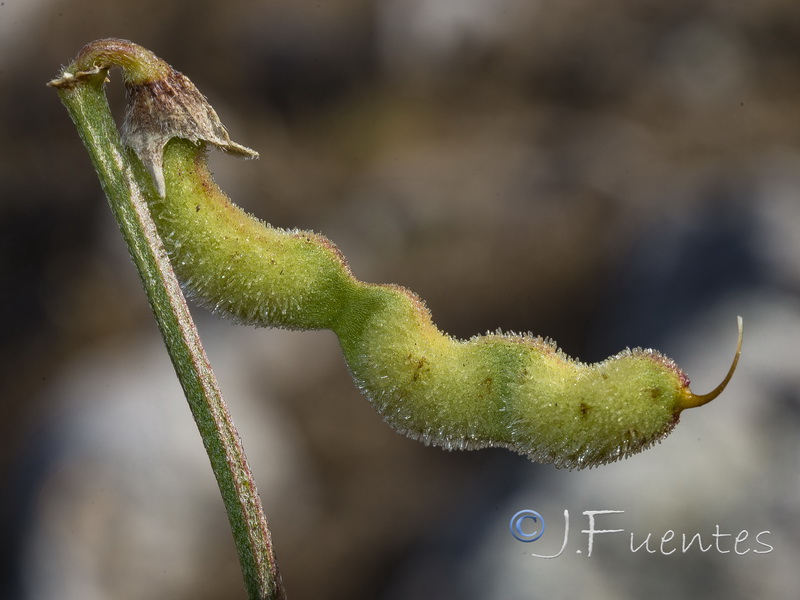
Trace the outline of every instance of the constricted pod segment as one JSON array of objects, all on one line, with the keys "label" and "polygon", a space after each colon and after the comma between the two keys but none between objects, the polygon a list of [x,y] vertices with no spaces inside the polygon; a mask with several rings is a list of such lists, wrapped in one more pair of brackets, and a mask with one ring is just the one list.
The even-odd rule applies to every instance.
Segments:
[{"label": "constricted pod segment", "polygon": [[688,378],[674,362],[654,350],[626,350],[597,364],[584,364],[567,357],[554,343],[532,335],[491,334],[460,341],[437,330],[424,303],[414,293],[398,286],[363,283],[353,276],[342,254],[330,240],[313,232],[275,228],[242,211],[218,188],[207,167],[208,144],[236,155],[254,157],[256,153],[231,141],[213,109],[190,81],[147,50],[124,40],[101,40],[85,47],[68,70],[69,78],[121,66],[129,97],[125,128],[127,143],[152,173],[156,188],[148,204],[175,270],[192,296],[218,313],[248,324],[299,330],[328,329],[337,334],[346,362],[358,387],[394,430],[425,443],[451,449],[505,447],[540,461],[572,469],[599,465],[635,454],[662,439],[674,428],[683,409],[704,405],[722,393],[737,366],[742,342],[741,318],[736,354],[726,377],[712,392],[698,396],[690,390]]}]

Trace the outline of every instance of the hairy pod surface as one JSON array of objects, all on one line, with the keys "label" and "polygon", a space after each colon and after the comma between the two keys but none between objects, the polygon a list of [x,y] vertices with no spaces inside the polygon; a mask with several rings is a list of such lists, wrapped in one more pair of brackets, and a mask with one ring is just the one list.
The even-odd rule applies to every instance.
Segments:
[{"label": "hairy pod surface", "polygon": [[588,365],[570,359],[551,342],[532,336],[495,334],[459,341],[437,330],[424,303],[411,292],[399,286],[364,284],[353,277],[343,256],[328,239],[312,232],[277,229],[252,217],[233,204],[215,184],[208,170],[205,144],[174,138],[164,149],[165,196],[154,201],[151,208],[178,275],[196,298],[222,314],[248,324],[296,329],[329,329],[335,331],[355,382],[390,425],[399,432],[426,443],[453,449],[506,447],[538,461],[569,468],[582,468],[617,460],[647,448],[673,430],[682,410],[702,402],[688,390],[689,378],[670,360],[653,350],[625,351],[598,364]]},{"label": "hairy pod surface", "polygon": [[722,392],[735,370],[742,346],[741,319],[737,352],[726,377],[712,392],[699,396],[690,391],[688,377],[669,359],[654,350],[628,350],[591,366],[569,358],[551,342],[531,335],[493,334],[460,341],[437,330],[423,301],[400,286],[367,284],[356,279],[333,242],[313,232],[275,228],[240,210],[216,185],[207,167],[207,143],[239,156],[254,157],[256,153],[231,141],[213,109],[187,78],[138,45],[118,40],[103,40],[85,48],[74,63],[74,72],[123,67],[130,100],[126,123],[128,144],[152,173],[158,194],[149,202],[151,210],[176,272],[192,296],[217,312],[248,324],[301,330],[330,329],[336,334],[355,383],[394,430],[421,441],[449,449],[505,447],[538,461],[572,469],[599,465],[632,455],[663,439],[676,425],[682,410],[708,403]]}]

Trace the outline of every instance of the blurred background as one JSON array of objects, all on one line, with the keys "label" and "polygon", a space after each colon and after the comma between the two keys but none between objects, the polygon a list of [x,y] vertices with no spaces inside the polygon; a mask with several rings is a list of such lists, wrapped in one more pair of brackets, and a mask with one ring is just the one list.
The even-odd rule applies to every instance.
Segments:
[{"label": "blurred background", "polygon": [[[92,2],[88,0],[5,0],[0,9],[0,597],[12,599],[244,598],[244,592],[226,516],[200,441],[118,232],[76,132],[48,82],[89,40],[123,36],[147,47],[189,76],[210,99],[235,140],[262,153],[257,164],[214,155],[213,166],[221,186],[242,206],[276,225],[318,230],[339,244],[360,280],[404,284],[426,300],[439,327],[461,338],[499,328],[553,337],[568,354],[595,362],[628,346],[657,347],[678,361],[701,394],[722,380],[736,346],[736,315],[744,316],[745,342],[739,370],[722,398],[684,416],[676,431],[657,447],[624,462],[584,472],[558,471],[502,450],[450,453],[402,438],[385,426],[352,384],[332,333],[244,329],[196,310],[197,321],[256,474],[290,599],[525,598],[786,598],[800,586],[799,428],[800,422],[800,6],[796,1],[526,0],[272,0]],[[530,545],[509,534],[509,518],[522,509],[538,510],[547,522],[547,535]],[[597,527],[625,531],[597,536],[589,558],[586,510],[624,510],[598,519]],[[119,73],[112,72],[108,94],[118,117],[125,106]],[[545,561],[530,554],[556,554],[563,540],[563,510],[570,511],[570,538],[561,557]],[[711,549],[681,551],[680,536],[697,533]],[[638,546],[651,533],[653,553],[630,551],[630,533]],[[677,541],[660,548],[659,539],[671,529]]]}]

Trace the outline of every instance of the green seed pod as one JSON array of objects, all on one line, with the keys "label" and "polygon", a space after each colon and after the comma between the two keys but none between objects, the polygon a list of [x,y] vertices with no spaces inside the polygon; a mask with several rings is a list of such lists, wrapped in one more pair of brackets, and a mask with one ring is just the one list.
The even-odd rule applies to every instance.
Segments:
[{"label": "green seed pod", "polygon": [[449,449],[505,447],[540,461],[571,469],[595,466],[630,456],[658,442],[674,428],[682,411],[711,401],[723,391],[738,364],[742,340],[741,318],[736,355],[723,382],[706,396],[691,393],[688,378],[671,360],[652,350],[628,350],[597,364],[586,365],[569,358],[550,341],[527,335],[485,335],[462,342],[437,330],[424,303],[411,292],[398,286],[368,284],[355,279],[335,244],[315,233],[275,228],[241,211],[216,185],[207,167],[207,143],[241,156],[256,156],[254,152],[231,141],[212,108],[187,78],[144,49],[121,40],[104,40],[93,50],[84,50],[75,63],[75,70],[122,65],[131,101],[126,120],[127,142],[153,174],[157,192],[149,206],[177,274],[194,297],[217,312],[246,324],[302,330],[331,329],[338,337],[345,359],[358,387],[395,430],[417,440]]}]

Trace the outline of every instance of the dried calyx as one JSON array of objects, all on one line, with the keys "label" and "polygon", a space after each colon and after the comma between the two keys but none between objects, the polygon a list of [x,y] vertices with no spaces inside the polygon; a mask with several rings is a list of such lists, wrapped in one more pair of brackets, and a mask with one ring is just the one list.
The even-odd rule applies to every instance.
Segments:
[{"label": "dried calyx", "polygon": [[67,87],[86,77],[94,77],[114,67],[121,67],[128,96],[128,101],[122,132],[123,142],[131,148],[151,173],[159,195],[163,197],[166,191],[163,173],[163,150],[168,141],[176,136],[196,143],[207,142],[227,153],[244,158],[258,158],[258,152],[233,142],[215,111],[204,96],[188,78],[151,52],[129,41],[114,38],[95,41],[84,47],[72,63],[60,76],[48,84],[54,87]]}]

